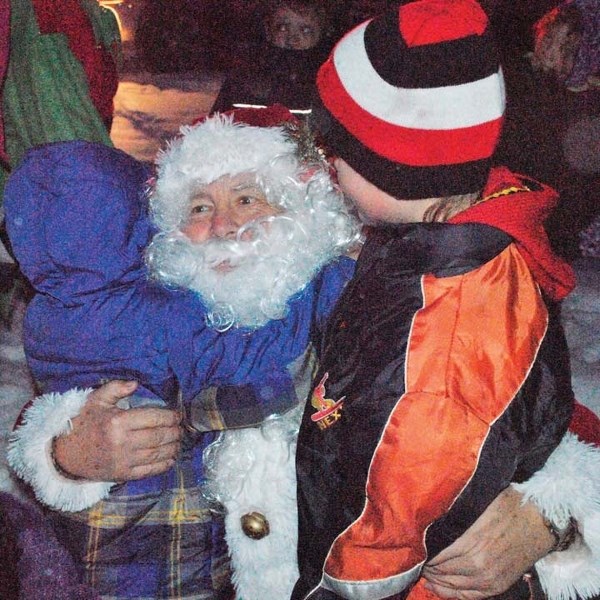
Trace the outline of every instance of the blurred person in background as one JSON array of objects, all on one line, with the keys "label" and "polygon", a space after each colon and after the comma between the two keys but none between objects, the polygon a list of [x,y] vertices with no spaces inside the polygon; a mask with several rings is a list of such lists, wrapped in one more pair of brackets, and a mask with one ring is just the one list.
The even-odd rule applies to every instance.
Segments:
[{"label": "blurred person in background", "polygon": [[587,91],[591,88],[600,87],[600,4],[595,0],[571,0],[562,3],[544,15],[534,24],[534,47],[531,59],[533,67],[554,77],[570,91],[575,93]]},{"label": "blurred person in background", "polygon": [[[2,200],[5,181],[11,170],[16,167],[27,150],[34,146],[48,142],[81,139],[112,145],[109,135],[113,114],[113,101],[118,85],[117,63],[120,44],[118,26],[113,14],[96,3],[83,0],[10,0],[0,5],[0,66],[0,221],[2,221]],[[17,278],[17,271],[8,255],[0,251],[0,316],[6,321],[18,319],[27,293],[25,284]],[[3,224],[0,238],[9,251]]]},{"label": "blurred person in background", "polygon": [[267,0],[260,5],[259,22],[254,39],[250,39],[245,46],[232,50],[237,66],[226,74],[224,82],[212,108],[212,113],[231,109],[235,105],[266,105],[280,103],[293,110],[308,110],[311,104],[317,70],[325,59],[334,41],[333,14],[329,4],[320,0]]}]

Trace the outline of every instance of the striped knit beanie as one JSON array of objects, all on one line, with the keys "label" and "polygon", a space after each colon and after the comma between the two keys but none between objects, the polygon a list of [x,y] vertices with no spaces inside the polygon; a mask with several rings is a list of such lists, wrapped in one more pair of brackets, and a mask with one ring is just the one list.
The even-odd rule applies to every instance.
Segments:
[{"label": "striped knit beanie", "polygon": [[317,84],[320,100],[315,108],[316,125],[333,152],[374,185],[398,199],[417,199],[455,195],[478,191],[485,185],[494,150],[500,135],[505,105],[504,81],[486,14],[475,0],[417,0],[408,2],[358,26],[340,40],[318,73]]}]

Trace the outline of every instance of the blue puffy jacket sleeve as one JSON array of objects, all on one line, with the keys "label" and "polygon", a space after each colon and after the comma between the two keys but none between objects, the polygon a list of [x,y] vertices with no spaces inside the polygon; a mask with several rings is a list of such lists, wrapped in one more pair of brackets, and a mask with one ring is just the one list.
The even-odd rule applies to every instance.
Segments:
[{"label": "blue puffy jacket sleeve", "polygon": [[289,310],[284,318],[271,321],[261,328],[253,330],[240,328],[221,333],[207,327],[202,316],[204,312],[197,298],[188,294],[185,315],[174,320],[169,334],[169,353],[172,368],[180,382],[183,402],[195,416],[195,424],[202,430],[221,429],[258,424],[269,415],[283,412],[304,400],[313,375],[315,360],[312,343],[326,322],[341,292],[354,273],[354,261],[343,256],[326,266],[319,275],[289,302]]}]

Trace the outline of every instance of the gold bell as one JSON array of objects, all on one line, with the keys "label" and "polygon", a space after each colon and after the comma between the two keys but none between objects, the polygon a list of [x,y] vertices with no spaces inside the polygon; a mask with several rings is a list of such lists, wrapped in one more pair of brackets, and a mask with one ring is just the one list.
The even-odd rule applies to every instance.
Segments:
[{"label": "gold bell", "polygon": [[258,512],[252,512],[243,515],[240,519],[242,529],[245,535],[252,539],[258,540],[263,538],[268,535],[270,532],[269,522],[264,515]]}]

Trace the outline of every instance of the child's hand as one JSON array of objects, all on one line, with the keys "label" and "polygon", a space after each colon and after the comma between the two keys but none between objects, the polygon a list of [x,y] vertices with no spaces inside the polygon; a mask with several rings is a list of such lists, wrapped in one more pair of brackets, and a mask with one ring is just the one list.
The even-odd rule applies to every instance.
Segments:
[{"label": "child's hand", "polygon": [[137,387],[136,382],[112,381],[102,386],[90,394],[79,415],[72,420],[73,428],[71,433],[56,438],[53,443],[54,459],[62,470],[74,477],[100,481],[122,481],[138,479],[164,472],[173,465],[179,451],[181,434],[179,412],[161,408],[138,408],[127,410],[116,407],[119,401],[131,395]]}]

